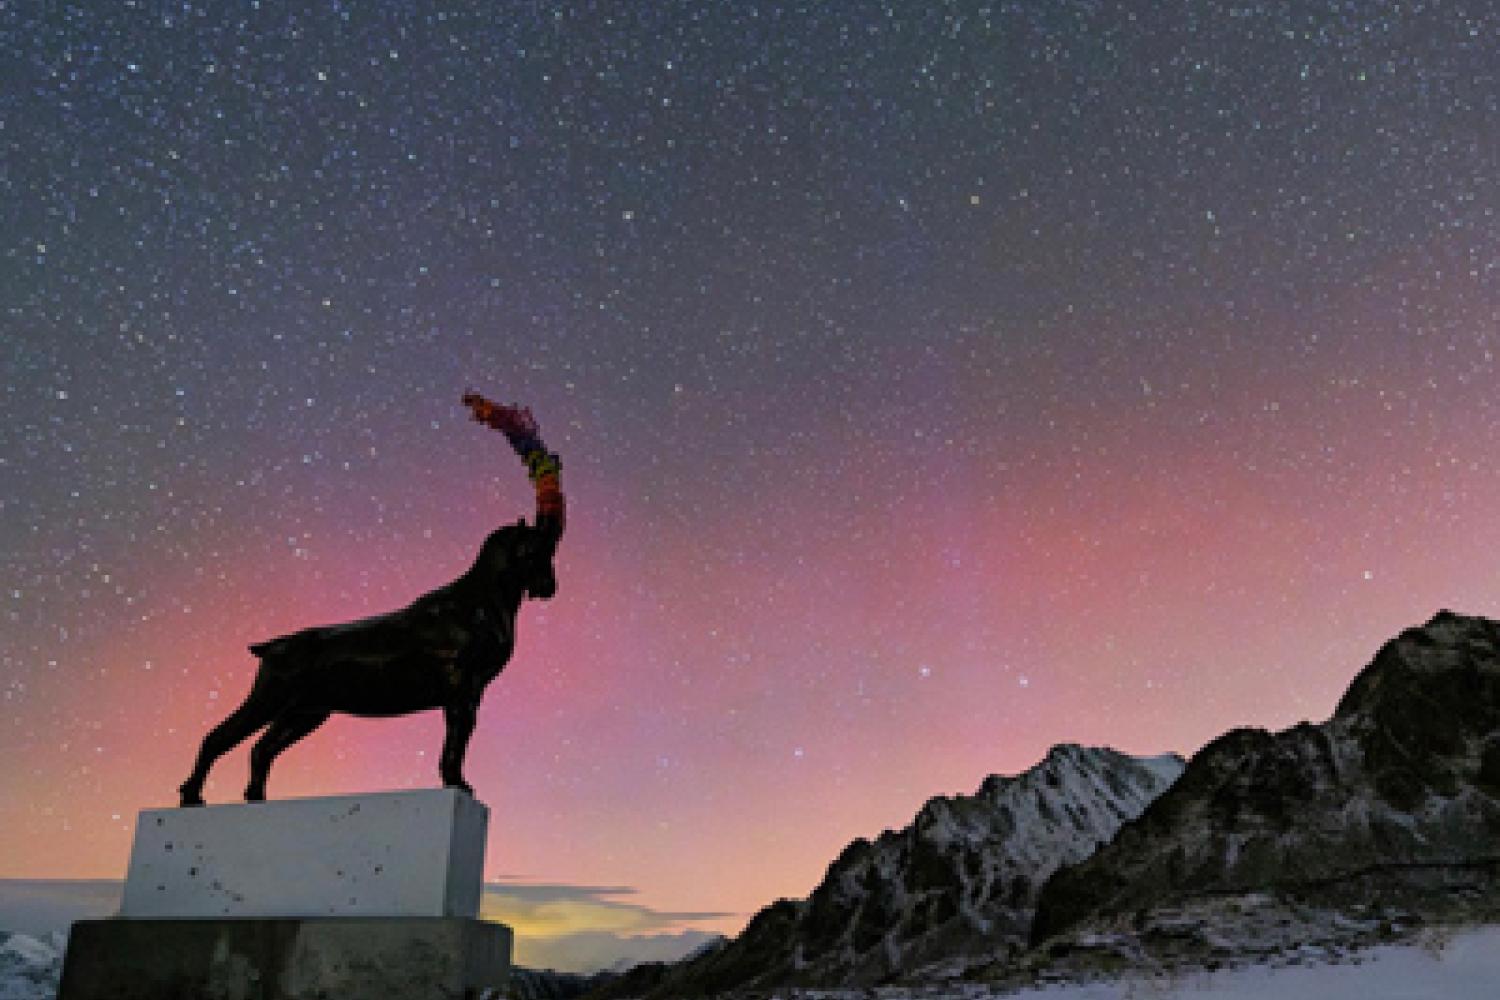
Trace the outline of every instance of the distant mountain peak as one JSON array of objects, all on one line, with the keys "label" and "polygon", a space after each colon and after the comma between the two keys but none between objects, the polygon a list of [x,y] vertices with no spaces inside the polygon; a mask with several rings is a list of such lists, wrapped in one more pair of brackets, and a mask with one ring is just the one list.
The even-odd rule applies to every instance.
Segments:
[{"label": "distant mountain peak", "polygon": [[1353,681],[1327,722],[1304,722],[1277,733],[1251,728],[1232,729],[1199,750],[1172,788],[1093,857],[1056,873],[1042,892],[1033,935],[1039,940],[1095,915],[1134,912],[1200,894],[1283,888],[1337,895],[1341,886],[1369,893],[1376,881],[1440,880],[1443,868],[1493,859],[1500,834],[1500,623],[1443,609],[1422,626],[1408,628],[1383,645]]},{"label": "distant mountain peak", "polygon": [[[1334,710],[1335,719],[1369,711],[1377,704],[1412,694],[1411,686],[1458,675],[1489,676],[1493,682],[1500,683],[1500,625],[1488,618],[1461,615],[1443,608],[1423,625],[1409,628],[1384,644],[1367,667],[1358,674]],[[1477,707],[1468,693],[1461,689],[1445,691],[1440,707],[1463,714]],[[1427,702],[1432,695],[1418,695],[1421,702]]]},{"label": "distant mountain peak", "polygon": [[[900,977],[919,981],[1016,969],[1021,977],[1075,952],[1086,971],[1091,948],[1105,954],[1107,969],[1175,949],[1223,958],[1245,940],[1247,954],[1261,955],[1303,932],[1307,919],[1328,921],[1328,941],[1373,939],[1404,921],[1381,913],[1500,913],[1500,654],[1500,623],[1444,610],[1386,642],[1353,680],[1330,719],[1273,732],[1251,726],[1229,730],[1185,762],[1175,754],[1137,758],[1107,748],[1058,743],[1034,766],[1018,774],[987,776],[974,794],[929,798],[907,827],[847,844],[807,900],[780,900],[757,914],[738,938],[693,960],[638,976],[618,996],[680,997],[749,989],[869,985]],[[1026,948],[1067,930],[1044,948]]]},{"label": "distant mountain peak", "polygon": [[907,827],[850,842],[830,865],[823,880],[806,900],[781,900],[757,913],[738,938],[709,954],[666,970],[653,995],[703,994],[764,985],[844,985],[874,983],[914,966],[997,954],[1024,947],[1038,893],[1045,878],[1059,865],[1084,858],[1165,789],[1185,765],[1175,754],[1138,759],[1107,748],[1059,744],[1035,766],[1014,776],[991,775],[973,795],[937,796],[925,802]]}]

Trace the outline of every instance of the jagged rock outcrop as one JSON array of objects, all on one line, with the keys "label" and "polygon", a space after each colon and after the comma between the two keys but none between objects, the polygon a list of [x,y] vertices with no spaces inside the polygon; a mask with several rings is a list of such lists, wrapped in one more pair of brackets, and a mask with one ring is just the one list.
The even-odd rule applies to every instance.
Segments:
[{"label": "jagged rock outcrop", "polygon": [[663,970],[649,990],[635,989],[653,996],[699,995],[763,986],[871,984],[934,963],[988,956],[1024,946],[1041,884],[1059,865],[1085,858],[1158,795],[1178,776],[1184,763],[1174,755],[1139,760],[1106,748],[1055,747],[1042,763],[1015,777],[990,776],[973,796],[938,797],[928,801],[907,828],[852,842],[830,866],[824,879],[807,900],[781,900],[760,911],[736,940],[709,954]]},{"label": "jagged rock outcrop", "polygon": [[1478,892],[1493,879],[1500,850],[1500,622],[1443,612],[1387,642],[1352,683],[1327,723],[1304,723],[1278,733],[1237,728],[1199,750],[1175,785],[1094,856],[1056,872],[1041,894],[1032,939],[1039,941],[1087,920],[1140,913],[1202,895],[1291,890],[1336,904],[1341,894],[1366,904],[1386,890],[1411,906],[1425,884],[1434,898],[1453,894],[1456,883]]},{"label": "jagged rock outcrop", "polygon": [[57,994],[67,936],[58,931],[41,937],[0,931],[0,996],[8,1000],[52,1000]]},{"label": "jagged rock outcrop", "polygon": [[560,972],[549,969],[538,970],[519,967],[511,967],[506,993],[510,1000],[572,1000],[583,995],[616,978],[616,974],[606,973],[583,974]]}]

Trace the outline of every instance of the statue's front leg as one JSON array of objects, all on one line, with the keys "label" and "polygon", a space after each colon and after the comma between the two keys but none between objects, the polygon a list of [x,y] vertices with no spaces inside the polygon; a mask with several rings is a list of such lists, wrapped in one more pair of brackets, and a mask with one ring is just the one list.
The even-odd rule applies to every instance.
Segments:
[{"label": "statue's front leg", "polygon": [[440,776],[445,786],[458,788],[472,796],[474,790],[463,778],[463,766],[468,744],[476,723],[477,705],[465,703],[445,707],[446,734],[440,760]]}]

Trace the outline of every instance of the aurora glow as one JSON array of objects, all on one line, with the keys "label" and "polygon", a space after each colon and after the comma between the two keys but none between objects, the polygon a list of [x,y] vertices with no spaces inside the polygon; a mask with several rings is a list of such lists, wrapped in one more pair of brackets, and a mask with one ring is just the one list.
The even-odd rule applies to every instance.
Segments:
[{"label": "aurora glow", "polygon": [[[641,904],[728,931],[776,896],[805,894],[847,840],[906,822],[928,795],[973,790],[987,773],[1023,769],[1061,740],[1186,753],[1230,726],[1321,718],[1380,641],[1443,606],[1494,616],[1500,589],[1500,425],[1495,404],[1497,15],[1489,7],[1187,3],[815,4],[262,3],[205,6],[101,5],[0,8],[0,51],[18,73],[0,94],[0,360],[0,540],[5,564],[0,651],[0,877],[118,878],[136,809],[172,803],[203,731],[239,699],[254,669],[245,645],[288,630],[392,609],[462,569],[489,528],[531,512],[530,485],[499,437],[468,422],[457,397],[467,387],[530,406],[564,463],[570,522],[554,602],[523,609],[518,655],[487,694],[468,775],[493,810],[490,875],[638,889]],[[277,762],[273,797],[434,784],[439,718],[372,723],[339,718]],[[217,766],[209,801],[237,798],[247,770],[243,748]]]}]

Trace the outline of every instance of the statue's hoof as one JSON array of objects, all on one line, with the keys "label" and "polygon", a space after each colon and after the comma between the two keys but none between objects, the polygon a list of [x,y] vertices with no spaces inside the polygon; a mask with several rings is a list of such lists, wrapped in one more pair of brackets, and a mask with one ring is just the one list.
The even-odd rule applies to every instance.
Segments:
[{"label": "statue's hoof", "polygon": [[200,790],[195,790],[186,785],[179,787],[180,800],[179,807],[184,808],[203,806],[205,803]]},{"label": "statue's hoof", "polygon": [[244,800],[249,803],[258,802],[263,802],[266,796],[263,791],[258,792],[254,791],[247,791],[244,796]]},{"label": "statue's hoof", "polygon": [[446,787],[454,788],[472,797],[474,796],[474,789],[466,782],[460,781],[446,783]]}]

